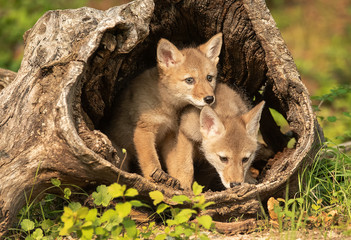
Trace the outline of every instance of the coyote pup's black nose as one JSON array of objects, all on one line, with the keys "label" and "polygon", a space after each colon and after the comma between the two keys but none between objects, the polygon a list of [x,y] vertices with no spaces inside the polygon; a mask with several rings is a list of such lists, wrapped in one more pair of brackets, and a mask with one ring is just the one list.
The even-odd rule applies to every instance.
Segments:
[{"label": "coyote pup's black nose", "polygon": [[231,189],[232,188],[236,186],[241,185],[241,183],[237,182],[234,182],[230,183],[230,185]]},{"label": "coyote pup's black nose", "polygon": [[206,96],[204,99],[204,101],[208,104],[210,104],[214,102],[214,97],[212,96]]}]

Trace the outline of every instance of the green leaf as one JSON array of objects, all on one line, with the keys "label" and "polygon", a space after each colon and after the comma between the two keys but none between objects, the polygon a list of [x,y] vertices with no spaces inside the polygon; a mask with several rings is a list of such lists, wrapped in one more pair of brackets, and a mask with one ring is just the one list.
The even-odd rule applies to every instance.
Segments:
[{"label": "green leaf", "polygon": [[304,203],[304,199],[302,198],[296,198],[296,199],[300,206],[301,205]]},{"label": "green leaf", "polygon": [[69,203],[68,207],[74,212],[76,212],[81,208],[81,204],[78,202],[73,202]]},{"label": "green leaf", "polygon": [[70,199],[68,198],[70,197],[72,193],[70,189],[71,188],[65,188],[64,191],[64,196],[66,199]]},{"label": "green leaf", "polygon": [[115,219],[117,215],[115,210],[111,209],[107,209],[109,210],[105,211],[101,217],[101,222],[110,222],[114,220],[112,219]]},{"label": "green leaf", "polygon": [[153,201],[153,203],[156,207],[156,205],[164,200],[164,195],[159,191],[153,191],[149,193],[149,195]]},{"label": "green leaf", "polygon": [[185,228],[184,230],[184,234],[188,237],[189,237],[194,234],[194,230],[191,228]]},{"label": "green leaf", "polygon": [[52,184],[57,187],[59,187],[61,185],[61,181],[59,179],[55,178],[52,178],[50,179]]},{"label": "green leaf", "polygon": [[115,205],[117,206],[115,208],[118,215],[122,218],[126,217],[130,214],[132,207],[131,203],[127,202],[123,203],[119,203]]},{"label": "green leaf", "polygon": [[43,238],[43,233],[42,229],[38,228],[33,232],[32,236],[34,239],[39,240]]},{"label": "green leaf", "polygon": [[165,210],[170,207],[170,206],[164,203],[162,203],[158,205],[157,208],[156,212],[159,214],[163,212],[165,211],[163,210]]},{"label": "green leaf", "polygon": [[72,228],[74,224],[73,219],[69,219],[64,222],[64,227],[60,230],[59,235],[64,236],[64,235],[68,235],[72,232]]},{"label": "green leaf", "polygon": [[61,219],[64,224],[63,228],[60,230],[59,235],[69,235],[72,231],[72,227],[73,227],[75,223],[74,218],[74,213],[72,209],[68,207],[64,207],[64,211],[61,217]]},{"label": "green leaf", "polygon": [[343,115],[347,117],[351,118],[351,113],[349,112],[343,112]]},{"label": "green leaf", "polygon": [[162,240],[166,239],[167,235],[165,234],[159,234],[153,239],[156,240]]},{"label": "green leaf", "polygon": [[73,211],[72,209],[68,207],[64,207],[64,211],[61,217],[61,219],[64,223],[67,219],[69,219],[73,217]]},{"label": "green leaf", "polygon": [[199,209],[203,210],[209,206],[215,204],[215,202],[211,202],[213,201],[202,204],[202,207]]},{"label": "green leaf", "polygon": [[191,219],[192,214],[195,214],[196,212],[195,210],[189,209],[183,209],[174,217],[174,221],[178,224],[184,223],[188,221],[189,221],[190,217]]},{"label": "green leaf", "polygon": [[200,237],[200,240],[210,240],[210,239],[206,234],[202,234],[198,237]]},{"label": "green leaf", "polygon": [[285,210],[285,214],[286,216],[291,218],[295,216],[294,215],[292,211],[287,210],[286,212]]},{"label": "green leaf", "polygon": [[312,209],[316,211],[320,209],[320,206],[318,205],[312,204]]},{"label": "green leaf", "polygon": [[146,204],[141,202],[142,201],[136,200],[133,200],[129,201],[133,207],[146,207],[150,208],[150,206]]},{"label": "green leaf", "polygon": [[286,204],[288,205],[286,206],[290,206],[291,204],[295,202],[295,199],[289,199]]},{"label": "green leaf", "polygon": [[84,219],[87,215],[89,211],[90,210],[86,207],[80,207],[82,208],[78,209],[77,213],[77,217],[80,219]]},{"label": "green leaf", "polygon": [[192,186],[192,189],[195,196],[196,196],[202,193],[202,191],[204,187],[200,185],[195,181]]},{"label": "green leaf", "polygon": [[97,216],[97,209],[95,208],[92,209],[91,208],[85,218],[87,221],[95,221]]},{"label": "green leaf", "polygon": [[34,222],[28,219],[24,219],[21,223],[21,228],[25,231],[29,231],[33,230],[35,226]]},{"label": "green leaf", "polygon": [[134,197],[138,195],[138,191],[136,189],[132,188],[129,189],[128,188],[125,194],[126,197]]},{"label": "green leaf", "polygon": [[205,199],[204,195],[199,195],[195,197],[194,196],[194,200],[195,204],[194,202],[193,208],[197,208],[201,209],[205,208],[203,207],[205,203]]},{"label": "green leaf", "polygon": [[174,230],[172,235],[175,236],[179,236],[185,232],[185,229],[183,225],[177,225],[179,226],[175,226]]},{"label": "green leaf", "polygon": [[189,199],[190,198],[184,195],[177,195],[172,197],[172,201],[178,203],[178,204],[182,204],[185,202],[183,201],[190,202],[192,201]]},{"label": "green leaf", "polygon": [[107,233],[106,229],[101,227],[97,227],[95,230],[96,235],[100,235],[101,236],[106,234]]},{"label": "green leaf", "polygon": [[167,234],[169,234],[171,230],[170,227],[169,228],[168,226],[164,228],[164,232]]},{"label": "green leaf", "polygon": [[45,219],[43,222],[42,220],[41,227],[45,232],[47,230],[54,225],[54,222],[53,221],[49,219]]},{"label": "green leaf", "polygon": [[93,239],[94,229],[91,227],[87,228],[83,228],[82,230],[82,234],[81,239],[85,240],[89,240]]},{"label": "green leaf", "polygon": [[130,219],[126,219],[121,223],[123,224],[125,229],[127,233],[127,236],[134,239],[135,237],[136,239],[137,234],[137,230],[136,225],[134,221]]},{"label": "green leaf", "polygon": [[179,223],[176,221],[171,219],[167,219],[166,222],[168,226],[178,225],[177,224]]},{"label": "green leaf", "polygon": [[334,116],[328,116],[327,119],[329,122],[334,122],[338,119]]},{"label": "green leaf", "polygon": [[123,186],[117,183],[113,183],[115,184],[111,184],[108,188],[108,192],[111,196],[113,198],[123,197],[124,193],[126,189],[126,185],[123,185]]},{"label": "green leaf", "polygon": [[94,199],[94,204],[99,205],[97,206],[103,205],[101,206],[107,207],[109,204],[112,198],[110,194],[109,195],[108,187],[107,189],[106,185],[101,185],[97,187],[97,192],[93,192],[92,196]]},{"label": "green leaf", "polygon": [[212,220],[211,216],[207,215],[202,215],[204,216],[196,217],[196,220],[197,218],[199,224],[203,226],[204,228],[209,229],[210,229],[210,228],[212,224]]},{"label": "green leaf", "polygon": [[81,226],[81,228],[88,228],[92,226],[93,225],[92,221],[85,221]]},{"label": "green leaf", "polygon": [[112,239],[125,239],[127,238],[122,238],[119,236],[121,233],[123,229],[121,225],[118,226],[111,231],[111,236],[115,238]]}]

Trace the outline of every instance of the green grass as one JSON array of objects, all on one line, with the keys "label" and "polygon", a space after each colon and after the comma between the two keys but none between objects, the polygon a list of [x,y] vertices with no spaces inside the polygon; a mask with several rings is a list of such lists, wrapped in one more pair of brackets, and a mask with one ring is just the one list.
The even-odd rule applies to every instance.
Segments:
[{"label": "green grass", "polygon": [[[299,176],[299,190],[293,198],[285,197],[284,199],[280,198],[276,199],[272,198],[268,201],[268,214],[265,215],[266,229],[276,229],[283,233],[291,232],[289,239],[295,236],[297,231],[306,231],[310,229],[325,231],[326,230],[337,230],[342,232],[342,236],[351,236],[349,226],[351,222],[351,156],[344,153],[344,149],[337,146],[331,143],[326,143],[316,156],[311,166],[306,167]],[[288,192],[289,186],[286,187]]]}]

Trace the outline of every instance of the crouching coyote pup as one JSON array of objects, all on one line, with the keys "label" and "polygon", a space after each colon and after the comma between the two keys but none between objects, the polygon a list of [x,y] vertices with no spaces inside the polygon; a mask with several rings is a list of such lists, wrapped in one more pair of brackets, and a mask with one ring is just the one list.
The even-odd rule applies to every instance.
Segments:
[{"label": "crouching coyote pup", "polygon": [[129,164],[131,157],[137,157],[143,176],[150,179],[153,173],[161,169],[161,166],[157,152],[159,145],[169,133],[178,131],[178,125],[179,113],[185,106],[190,104],[198,108],[213,104],[215,101],[214,90],[216,85],[217,65],[222,44],[222,34],[220,33],[214,36],[207,42],[195,48],[187,48],[180,50],[167,40],[162,38],[158,43],[157,48],[157,66],[144,72],[133,80],[129,86],[122,94],[115,109],[109,125],[105,130],[106,133],[117,148],[126,148],[128,155],[120,169],[128,171]]},{"label": "crouching coyote pup", "polygon": [[229,188],[242,183],[246,180],[253,183],[254,179],[247,174],[249,168],[255,156],[255,153],[258,147],[257,138],[259,127],[259,122],[264,104],[263,101],[249,111],[247,103],[233,90],[225,84],[222,83],[217,85],[215,93],[216,101],[211,107],[206,106],[201,110],[191,107],[187,107],[184,111],[181,116],[180,128],[177,137],[177,141],[172,150],[170,150],[165,158],[168,171],[170,175],[177,178],[183,188],[190,188],[193,181],[194,172],[193,163],[194,155],[196,151],[195,146],[200,143],[201,152],[204,156],[217,171],[224,186]]}]

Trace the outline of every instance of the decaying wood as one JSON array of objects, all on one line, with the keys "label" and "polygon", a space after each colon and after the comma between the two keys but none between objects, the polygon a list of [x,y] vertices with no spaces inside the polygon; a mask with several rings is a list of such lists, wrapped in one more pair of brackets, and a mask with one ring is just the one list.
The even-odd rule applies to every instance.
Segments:
[{"label": "decaying wood", "polygon": [[9,70],[3,69],[0,68],[0,91],[6,87],[9,83],[13,81],[16,76],[16,73]]},{"label": "decaying wood", "polygon": [[247,220],[235,222],[222,222],[214,221],[215,227],[218,232],[223,234],[232,235],[240,233],[245,233],[254,231],[257,227],[256,219],[247,219]]},{"label": "decaying wood", "polygon": [[134,76],[155,64],[156,42],[163,36],[176,44],[200,44],[218,32],[222,32],[224,43],[219,62],[219,79],[243,90],[249,98],[264,99],[267,107],[276,109],[286,118],[293,136],[297,140],[294,149],[286,149],[286,143],[290,138],[280,130],[266,109],[261,122],[261,131],[264,139],[272,150],[281,152],[260,176],[260,181],[257,185],[247,184],[222,191],[204,193],[206,200],[216,202],[205,211],[218,221],[240,216],[248,218],[256,215],[259,210],[259,200],[263,201],[285,188],[285,184],[295,176],[302,165],[311,162],[323,137],[321,130],[313,113],[307,90],[301,81],[292,58],[263,0],[243,0],[239,1],[219,0],[185,0],[181,1],[161,0],[138,0],[131,3],[104,11],[88,8],[48,12],[26,33],[24,58],[15,80],[0,92],[0,233],[5,232],[25,202],[24,194],[33,190],[34,196],[50,186],[50,179],[56,177],[65,183],[75,184],[88,189],[100,184],[111,184],[119,177],[120,183],[136,188],[146,201],[149,191],[158,189],[164,193],[166,202],[172,204],[169,199],[175,194],[190,194],[161,183],[151,182],[137,174],[123,172],[115,166],[120,161],[109,139],[98,130],[108,119],[113,101]]}]

